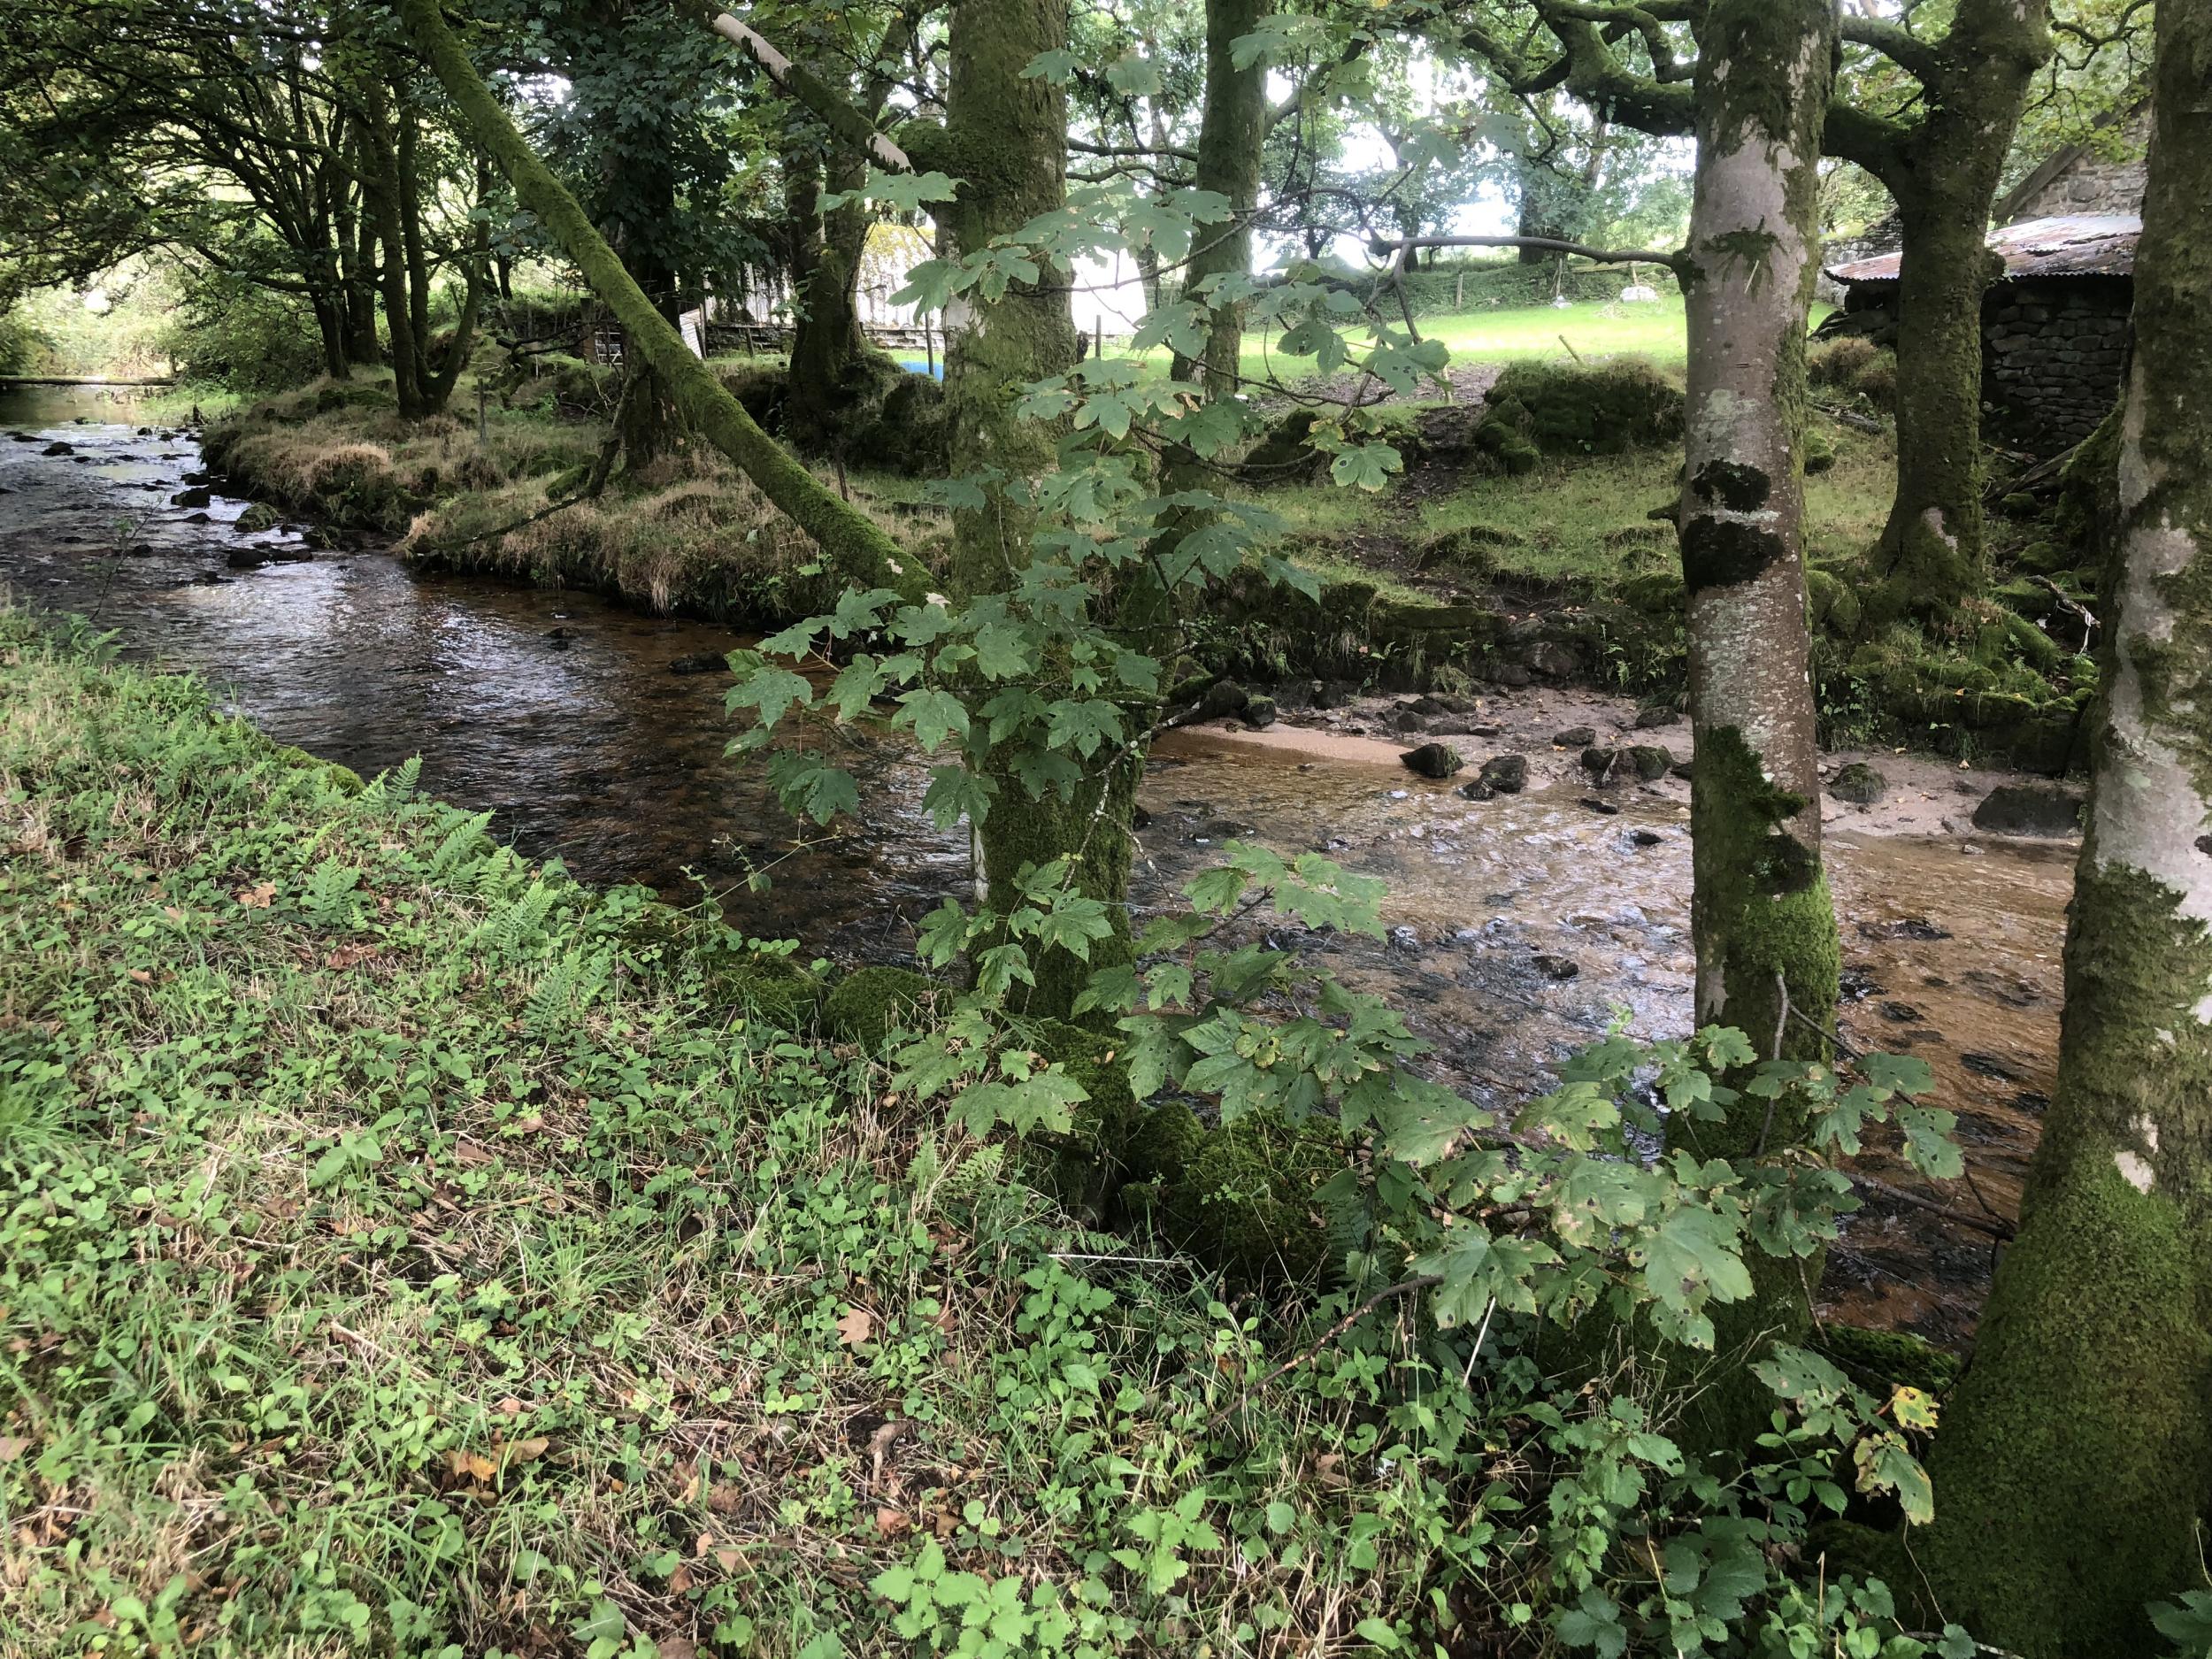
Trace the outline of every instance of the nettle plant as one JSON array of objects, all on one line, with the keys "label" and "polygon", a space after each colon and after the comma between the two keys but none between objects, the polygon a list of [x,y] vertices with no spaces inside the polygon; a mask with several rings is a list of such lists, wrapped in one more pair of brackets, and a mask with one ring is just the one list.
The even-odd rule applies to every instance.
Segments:
[{"label": "nettle plant", "polygon": [[[1236,843],[1184,890],[1187,907],[1133,928],[1125,894],[1130,810],[1147,745],[1170,711],[1170,666],[1233,583],[1261,581],[1314,596],[1312,580],[1269,549],[1274,520],[1219,482],[1261,419],[1253,403],[1121,359],[1093,360],[1022,388],[1014,415],[1056,433],[1055,465],[1033,478],[983,471],[936,487],[956,513],[1014,503],[1033,523],[1028,558],[990,591],[913,600],[888,588],[848,590],[836,606],[736,655],[729,707],[752,722],[732,749],[762,752],[787,807],[823,825],[859,807],[855,778],[788,730],[797,714],[849,723],[883,712],[933,763],[924,804],[941,830],[1050,809],[1073,833],[965,905],[948,899],[920,930],[918,956],[965,987],[894,1053],[895,1087],[938,1102],[971,1131],[1066,1136],[1087,1095],[1033,1040],[1037,1016],[1076,1018],[1111,1039],[1139,1102],[1179,1101],[1223,1123],[1331,1121],[1345,1148],[1342,1171],[1318,1194],[1347,1240],[1337,1306],[1384,1294],[1421,1295],[1438,1328],[1575,1324],[1595,1311],[1694,1349],[1715,1346],[1713,1309],[1752,1295],[1754,1258],[1809,1259],[1856,1203],[1836,1165],[1873,1126],[1898,1132],[1909,1162],[1936,1178],[1960,1172],[1950,1114],[1918,1102],[1932,1083],[1922,1062],[1870,1056],[1855,1067],[1761,1059],[1735,1030],[1648,1044],[1617,1033],[1562,1065],[1555,1090],[1509,1108],[1482,1105],[1420,1074],[1425,1046],[1383,999],[1348,989],[1282,941],[1301,931],[1382,936],[1383,885],[1324,859]],[[1770,1586],[1763,1548],[1848,1501],[1833,1469],[1924,1520],[1931,1495],[1905,1435],[1932,1420],[1918,1398],[1872,1399],[1812,1354],[1780,1348],[1760,1368],[1778,1400],[1774,1434],[1748,1474],[1724,1486],[1650,1435],[1664,1501],[1703,1515],[1649,1563],[1606,1564],[1652,1521],[1650,1486],[1557,1530],[1555,1634],[1609,1655],[1641,1642],[1704,1653],[1745,1616],[1746,1573]],[[1171,266],[1227,216],[1227,203],[1202,190],[1146,198],[1121,183],[1072,193],[1067,206],[978,251],[921,266],[901,299],[935,307],[1002,297],[1011,286],[1072,280],[1079,259],[1148,242]],[[1445,353],[1325,283],[1215,274],[1148,318],[1133,344],[1199,357],[1217,306],[1279,327],[1282,350],[1408,396],[1443,367]],[[1788,1611],[1770,1594],[1771,1650],[1901,1654],[1880,1590],[1842,1584]],[[1378,489],[1401,464],[1371,409],[1334,403],[1308,434],[1340,485]],[[1698,1156],[1695,1126],[1719,1119],[1735,1088],[1764,1097],[1804,1133],[1742,1161]],[[870,193],[910,207],[951,196],[950,180],[878,177]],[[1046,963],[1079,964],[1072,995],[1058,995]]]}]

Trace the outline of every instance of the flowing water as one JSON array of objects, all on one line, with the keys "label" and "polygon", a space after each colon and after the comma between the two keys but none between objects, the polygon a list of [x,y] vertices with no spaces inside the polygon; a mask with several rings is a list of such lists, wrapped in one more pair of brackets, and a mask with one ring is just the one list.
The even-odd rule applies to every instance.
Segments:
[{"label": "flowing water", "polygon": [[[200,460],[190,439],[144,427],[127,402],[77,390],[0,395],[0,575],[22,603],[87,615],[119,632],[126,657],[195,671],[274,737],[370,773],[419,754],[426,788],[495,814],[495,826],[527,855],[559,857],[587,879],[643,881],[675,898],[721,894],[735,924],[847,962],[906,960],[921,916],[972,880],[966,840],[937,833],[918,810],[924,772],[902,743],[877,732],[818,733],[862,779],[864,817],[836,833],[804,832],[780,810],[757,769],[725,757],[724,675],[672,672],[672,664],[735,644],[726,628],[643,616],[581,594],[411,572],[380,550],[311,553],[294,527],[240,533],[241,500],[171,504]],[[1620,1019],[1642,1036],[1679,1034],[1690,1014],[1686,787],[1673,782],[1619,794],[1615,814],[1594,812],[1566,760],[1538,764],[1529,793],[1479,803],[1406,774],[1396,744],[1357,734],[1340,716],[1333,732],[1186,730],[1161,741],[1148,778],[1133,899],[1141,910],[1163,906],[1233,837],[1291,853],[1314,849],[1390,882],[1387,941],[1317,941],[1348,983],[1390,995],[1435,1048],[1435,1072],[1489,1101],[1540,1084],[1543,1065]],[[2070,849],[1927,833],[1870,833],[1836,823],[1831,851],[1850,990],[1842,1028],[1859,1045],[1924,1056],[1960,1122],[1973,1180],[1936,1196],[2011,1216],[2053,1079]],[[1826,1296],[1838,1313],[1958,1345],[1969,1339],[1992,1263],[1987,1236],[1876,1194],[1831,1260]],[[1528,750],[1563,718],[1558,693],[1507,693],[1486,711]],[[1870,1149],[1861,1167],[1903,1187],[1913,1179],[1891,1156]]]}]

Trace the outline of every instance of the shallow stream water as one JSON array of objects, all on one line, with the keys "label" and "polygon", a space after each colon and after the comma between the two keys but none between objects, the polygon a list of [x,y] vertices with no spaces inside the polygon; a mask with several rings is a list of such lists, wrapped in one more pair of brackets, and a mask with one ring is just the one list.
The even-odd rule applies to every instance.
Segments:
[{"label": "shallow stream water", "polygon": [[[937,833],[918,810],[924,772],[899,742],[878,733],[824,733],[863,780],[864,818],[836,834],[806,833],[780,810],[759,772],[724,757],[723,674],[672,672],[671,664],[736,643],[726,628],[640,615],[587,595],[412,572],[380,550],[309,552],[296,529],[238,532],[243,502],[217,494],[204,508],[170,503],[201,462],[191,439],[145,429],[129,403],[74,389],[0,394],[0,576],[20,603],[84,614],[119,632],[126,657],[203,673],[225,702],[280,740],[370,773],[419,754],[425,787],[459,803],[495,810],[495,827],[532,856],[558,856],[587,879],[644,881],[674,898],[718,893],[736,925],[849,962],[905,960],[922,915],[972,879],[965,838]],[[1161,907],[1233,836],[1292,853],[1313,848],[1390,883],[1388,941],[1330,944],[1331,964],[1351,984],[1389,995],[1436,1049],[1436,1073],[1486,1098],[1540,1087],[1543,1066],[1622,1018],[1640,1035],[1678,1034],[1690,1018],[1686,785],[1618,791],[1611,815],[1591,810],[1571,761],[1537,765],[1529,793],[1478,803],[1402,770],[1397,745],[1339,722],[1334,732],[1186,730],[1164,738],[1149,768],[1133,901]],[[1973,1182],[1938,1194],[1945,1202],[2011,1215],[2052,1082],[2071,848],[1860,829],[1838,818],[1830,844],[1850,993],[1842,1028],[1859,1045],[1923,1055],[1960,1120]],[[1987,1237],[1876,1195],[1831,1260],[1825,1295],[1837,1313],[1958,1345],[1969,1340],[1993,1263]],[[1525,751],[1563,716],[1557,693],[1504,692],[1486,710]],[[1892,1157],[1870,1150],[1863,1167],[1903,1186],[1912,1181]],[[298,561],[232,569],[242,547]]]}]

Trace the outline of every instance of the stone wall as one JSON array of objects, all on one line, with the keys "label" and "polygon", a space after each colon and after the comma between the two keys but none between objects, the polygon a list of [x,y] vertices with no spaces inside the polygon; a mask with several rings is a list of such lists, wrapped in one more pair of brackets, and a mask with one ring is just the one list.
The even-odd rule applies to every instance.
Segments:
[{"label": "stone wall", "polygon": [[2151,110],[2147,104],[2126,117],[2116,137],[2101,133],[2070,157],[2052,177],[2038,181],[2033,175],[2004,205],[2006,224],[2066,215],[2139,215],[2146,187],[2146,157],[2151,126]]},{"label": "stone wall", "polygon": [[2057,454],[2090,434],[2118,397],[2126,327],[2131,300],[2131,280],[2121,276],[2002,281],[1991,288],[1984,303],[1984,399],[1986,427],[1993,435],[2039,455]]}]

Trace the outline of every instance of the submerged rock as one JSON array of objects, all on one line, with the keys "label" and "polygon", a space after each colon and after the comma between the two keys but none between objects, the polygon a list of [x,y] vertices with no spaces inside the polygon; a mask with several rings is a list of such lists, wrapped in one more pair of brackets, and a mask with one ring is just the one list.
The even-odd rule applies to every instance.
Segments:
[{"label": "submerged rock", "polygon": [[170,497],[170,505],[189,508],[204,508],[211,503],[212,495],[210,488],[203,486],[186,488],[176,493]]},{"label": "submerged rock", "polygon": [[255,547],[241,547],[231,549],[225,561],[228,568],[235,570],[257,570],[271,562],[266,550]]},{"label": "submerged rock", "polygon": [[680,675],[692,675],[723,672],[727,669],[726,652],[702,651],[678,657],[669,664],[668,672]]},{"label": "submerged rock", "polygon": [[1449,778],[1463,769],[1464,762],[1459,752],[1448,745],[1432,741],[1407,751],[1401,756],[1402,764],[1419,776],[1440,780]]},{"label": "submerged rock", "polygon": [[1517,794],[1525,787],[1528,773],[1528,764],[1525,757],[1517,753],[1494,757],[1484,762],[1479,772],[1480,780],[1496,793]]},{"label": "submerged rock", "polygon": [[2046,837],[2067,837],[2079,833],[2083,797],[2081,792],[2066,785],[2047,780],[2000,785],[1977,807],[1971,820],[1976,828],[1994,833]]},{"label": "submerged rock", "polygon": [[65,441],[57,441],[47,445],[40,453],[45,457],[65,457],[75,454],[75,446]]}]

